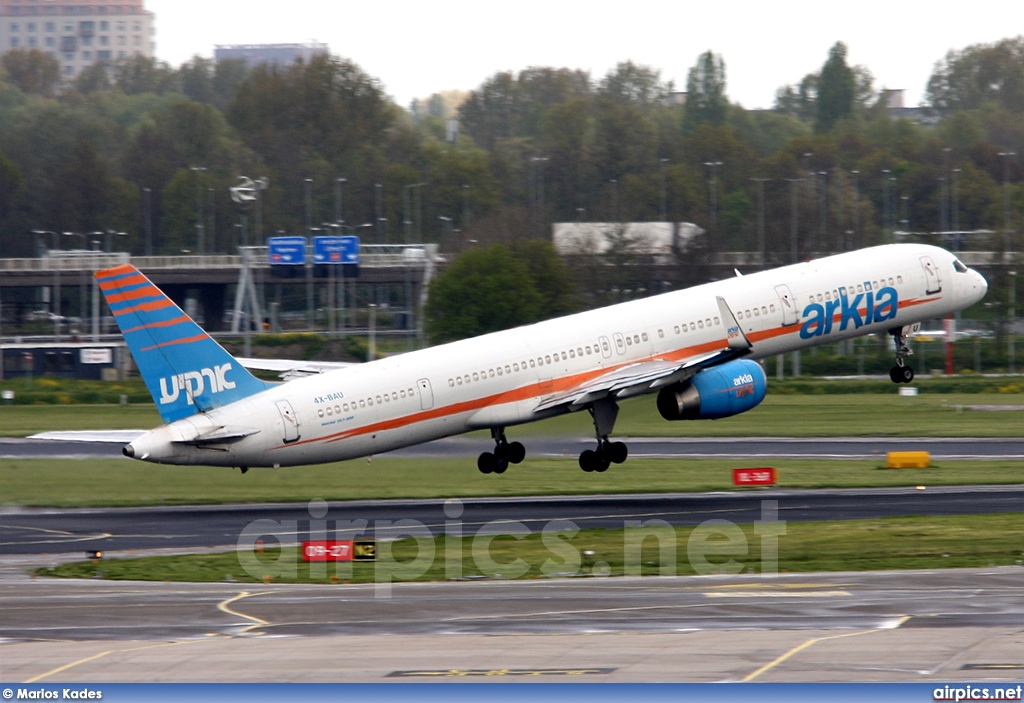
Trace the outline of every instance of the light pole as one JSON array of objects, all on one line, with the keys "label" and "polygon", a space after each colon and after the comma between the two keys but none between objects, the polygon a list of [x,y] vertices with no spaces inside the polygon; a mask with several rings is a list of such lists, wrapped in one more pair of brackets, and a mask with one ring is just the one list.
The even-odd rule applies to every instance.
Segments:
[{"label": "light pole", "polygon": [[1003,209],[1005,249],[1009,252],[1013,250],[1013,243],[1011,237],[1009,175],[1010,158],[1016,156],[1016,152],[999,152],[998,154],[1003,160]]},{"label": "light pole", "polygon": [[709,217],[712,234],[717,236],[717,168],[723,165],[723,161],[710,161],[703,164],[710,169],[709,186],[709,204],[710,210]]},{"label": "light pole", "polygon": [[305,209],[305,229],[308,236],[312,231],[312,224],[313,220],[312,209],[312,201],[313,179],[305,177],[304,182],[305,189],[304,193]]},{"label": "light pole", "polygon": [[344,224],[343,213],[343,185],[347,183],[347,179],[342,177],[335,178],[335,224],[342,225]]},{"label": "light pole", "polygon": [[659,159],[660,167],[660,222],[667,222],[667,200],[666,177],[665,171],[667,162],[670,161],[666,158]]},{"label": "light pole", "polygon": [[[60,267],[60,258],[56,257],[51,263],[53,267],[54,283],[54,287],[51,303],[51,310],[53,314],[54,335],[55,341],[60,342],[61,294]],[[32,234],[37,236],[49,234],[53,236],[55,250],[60,251],[60,239],[58,234],[52,231],[36,230],[32,230]],[[39,248],[37,238],[37,248],[41,256],[41,251]]]},{"label": "light pole", "polygon": [[[405,237],[405,241],[408,245],[412,240],[412,235],[415,228],[415,224],[412,212],[414,203],[416,199],[414,190],[426,185],[426,181],[403,186],[403,201]],[[469,186],[463,186],[465,189]]]},{"label": "light pole", "polygon": [[146,256],[152,256],[153,251],[152,230],[152,214],[151,189],[147,187],[143,189],[144,195],[144,221],[145,243],[144,251]]},{"label": "light pole", "polygon": [[883,179],[883,221],[882,225],[883,233],[883,241],[888,243],[892,237],[889,232],[890,210],[889,195],[890,169],[882,169]]},{"label": "light pole", "polygon": [[850,170],[853,177],[853,229],[851,235],[851,241],[849,245],[851,249],[855,249],[859,244],[858,240],[859,232],[859,170]]},{"label": "light pole", "polygon": [[962,245],[960,232],[959,213],[958,187],[960,168],[954,168],[952,171],[952,197],[953,203],[952,218],[952,228],[954,232],[956,251],[962,251]]},{"label": "light pole", "polygon": [[207,167],[194,166],[189,169],[195,173],[196,197],[196,222],[195,227],[196,231],[197,253],[201,255],[204,253],[204,227],[202,211],[203,209],[202,173],[207,171]]},{"label": "light pole", "polygon": [[764,198],[764,183],[771,179],[763,178],[752,178],[751,180],[758,184],[758,240],[760,256],[760,267],[763,271],[765,267],[766,252],[765,233]]},{"label": "light pole", "polygon": [[534,234],[543,229],[544,212],[545,208],[544,200],[544,164],[548,161],[548,157],[542,157],[536,156],[531,158],[531,174],[530,195],[532,214],[534,221]]},{"label": "light pole", "polygon": [[798,184],[804,180],[803,178],[787,178],[786,181],[790,183],[791,199],[791,210],[790,255],[791,263],[797,263],[798,257]]}]

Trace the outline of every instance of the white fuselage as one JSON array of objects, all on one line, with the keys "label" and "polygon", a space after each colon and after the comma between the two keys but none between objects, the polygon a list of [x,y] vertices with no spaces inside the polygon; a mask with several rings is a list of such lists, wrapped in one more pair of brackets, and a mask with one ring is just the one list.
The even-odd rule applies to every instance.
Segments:
[{"label": "white fuselage", "polygon": [[[952,254],[934,246],[904,244],[881,246],[733,278],[387,358],[285,383],[237,402],[157,428],[131,443],[136,457],[163,463],[238,466],[285,466],[336,461],[379,453],[476,429],[516,425],[566,411],[562,408],[536,412],[542,400],[625,366],[655,360],[680,361],[724,348],[727,336],[717,300],[720,296],[727,303],[752,346],[747,358],[756,359],[939,318],[972,305],[984,296],[988,285],[980,274],[961,265]],[[221,428],[249,430],[243,439],[222,445],[194,446],[187,439]]]}]

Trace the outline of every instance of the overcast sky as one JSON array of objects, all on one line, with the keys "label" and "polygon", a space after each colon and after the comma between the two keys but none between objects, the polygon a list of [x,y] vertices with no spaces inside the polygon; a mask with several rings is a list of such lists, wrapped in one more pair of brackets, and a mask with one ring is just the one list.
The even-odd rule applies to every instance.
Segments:
[{"label": "overcast sky", "polygon": [[820,69],[835,41],[847,43],[849,64],[865,64],[875,77],[875,87],[905,88],[907,106],[918,105],[934,65],[949,50],[1024,34],[1024,4],[1019,0],[146,0],[146,7],[156,13],[157,57],[177,66],[195,55],[212,57],[215,44],[322,42],[334,53],[352,60],[383,83],[387,92],[404,107],[413,99],[450,89],[473,90],[495,72],[537,66],[582,68],[598,79],[625,59],[650,66],[684,90],[687,73],[701,52],[711,49],[725,59],[728,98],[748,108],[771,107],[776,89]]}]

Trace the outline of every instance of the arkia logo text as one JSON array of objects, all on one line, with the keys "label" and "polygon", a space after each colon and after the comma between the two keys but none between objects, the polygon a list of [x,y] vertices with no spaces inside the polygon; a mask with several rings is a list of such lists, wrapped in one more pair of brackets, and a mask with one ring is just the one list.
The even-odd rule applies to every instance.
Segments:
[{"label": "arkia logo text", "polygon": [[226,380],[226,374],[231,368],[231,362],[213,367],[174,375],[169,378],[160,378],[160,404],[169,404],[178,401],[180,393],[184,390],[187,401],[189,405],[193,404],[196,397],[201,397],[206,390],[208,380],[211,393],[218,393],[222,391],[235,388],[235,382]]}]

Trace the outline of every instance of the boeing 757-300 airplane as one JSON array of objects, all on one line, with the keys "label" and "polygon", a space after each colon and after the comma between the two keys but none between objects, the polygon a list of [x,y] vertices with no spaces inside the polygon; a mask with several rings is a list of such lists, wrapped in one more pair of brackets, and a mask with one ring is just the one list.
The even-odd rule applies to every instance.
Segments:
[{"label": "boeing 757-300 airplane", "polygon": [[277,383],[260,381],[229,354],[137,269],[126,264],[95,275],[165,423],[133,440],[122,450],[126,456],[164,464],[279,467],[338,461],[375,454],[473,430],[490,429],[496,446],[480,455],[477,466],[483,473],[501,473],[525,457],[524,445],[506,438],[506,428],[555,415],[586,409],[593,418],[597,445],[579,455],[583,471],[603,471],[627,458],[627,445],[611,439],[620,399],[657,393],[657,408],[666,420],[725,418],[754,408],[766,394],[766,377],[757,359],[873,333],[891,334],[896,344],[892,381],[910,382],[907,337],[914,325],[964,309],[983,299],[987,289],[986,279],[943,249],[926,245],[900,244],[874,247],[707,284]]}]

